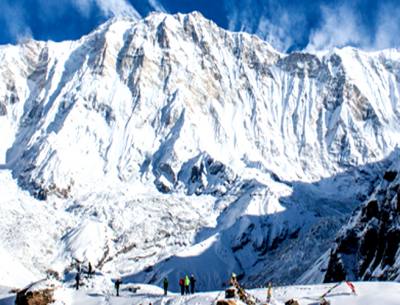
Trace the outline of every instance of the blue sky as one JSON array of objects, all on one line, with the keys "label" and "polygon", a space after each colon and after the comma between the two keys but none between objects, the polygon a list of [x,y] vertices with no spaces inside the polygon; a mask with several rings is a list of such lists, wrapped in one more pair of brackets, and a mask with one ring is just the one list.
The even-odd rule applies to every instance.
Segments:
[{"label": "blue sky", "polygon": [[15,43],[26,38],[58,41],[68,39],[76,39],[87,33],[112,16],[121,15],[145,16],[151,11],[162,11],[172,13],[198,11],[224,28],[235,31],[244,31],[256,34],[268,41],[276,48],[282,51],[287,51],[303,49],[317,50],[350,45],[369,50],[400,47],[400,0],[363,0],[341,1],[315,0],[178,0],[0,0],[0,44]]}]

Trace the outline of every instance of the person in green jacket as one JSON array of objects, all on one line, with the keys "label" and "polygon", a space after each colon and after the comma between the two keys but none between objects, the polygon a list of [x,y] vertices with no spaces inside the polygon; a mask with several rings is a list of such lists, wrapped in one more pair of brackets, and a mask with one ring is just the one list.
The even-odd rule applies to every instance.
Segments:
[{"label": "person in green jacket", "polygon": [[190,293],[189,288],[190,284],[190,280],[188,275],[186,275],[184,281],[185,290],[185,294],[189,294]]}]

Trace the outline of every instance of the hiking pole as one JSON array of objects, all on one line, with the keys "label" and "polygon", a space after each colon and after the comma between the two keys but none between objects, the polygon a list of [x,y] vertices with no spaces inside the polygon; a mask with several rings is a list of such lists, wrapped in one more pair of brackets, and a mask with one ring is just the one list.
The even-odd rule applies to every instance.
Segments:
[{"label": "hiking pole", "polygon": [[342,281],[340,282],[339,282],[330,288],[322,295],[321,296],[320,298],[322,299],[334,289],[343,283]]}]

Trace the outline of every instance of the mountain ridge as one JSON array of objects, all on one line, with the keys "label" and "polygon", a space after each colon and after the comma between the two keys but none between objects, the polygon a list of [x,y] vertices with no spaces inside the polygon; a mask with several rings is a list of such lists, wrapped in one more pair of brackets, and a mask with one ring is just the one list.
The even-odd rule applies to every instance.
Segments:
[{"label": "mountain ridge", "polygon": [[[20,46],[0,48],[1,68],[0,127],[7,131],[1,140],[0,169],[16,179],[20,188],[39,200],[53,204],[55,217],[61,224],[47,239],[54,251],[44,257],[62,271],[69,267],[70,257],[91,260],[105,272],[139,276],[149,282],[160,281],[162,273],[178,278],[178,271],[163,263],[153,270],[147,269],[189,247],[205,247],[221,259],[206,289],[221,285],[228,274],[235,271],[249,281],[261,274],[280,282],[298,279],[327,250],[337,231],[354,208],[366,198],[380,173],[392,162],[390,155],[398,144],[400,53],[393,50],[369,53],[350,48],[334,50],[325,54],[280,53],[254,35],[224,31],[197,13],[185,15],[153,14],[143,20],[113,19],[79,40],[60,43],[29,41]],[[282,277],[271,269],[268,274],[261,272],[267,259],[279,259],[289,247],[291,255],[296,253],[295,240],[304,241],[314,237],[312,229],[325,231],[324,224],[328,228],[311,252],[308,262]],[[67,237],[87,233],[91,227],[101,228],[96,244],[102,255],[93,254],[85,245]],[[205,276],[201,261],[186,266]],[[280,271],[293,265],[292,258],[276,267]],[[12,183],[9,178],[3,178],[5,185]]]}]

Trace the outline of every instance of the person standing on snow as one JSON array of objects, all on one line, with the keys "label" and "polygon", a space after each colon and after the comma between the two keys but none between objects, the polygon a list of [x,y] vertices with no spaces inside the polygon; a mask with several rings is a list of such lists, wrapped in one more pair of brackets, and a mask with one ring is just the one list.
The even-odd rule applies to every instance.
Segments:
[{"label": "person standing on snow", "polygon": [[196,280],[193,274],[191,274],[190,281],[190,288],[191,294],[194,294],[195,290],[195,284]]},{"label": "person standing on snow", "polygon": [[91,278],[92,276],[92,272],[93,272],[91,263],[89,261],[88,266],[88,278]]},{"label": "person standing on snow", "polygon": [[238,285],[237,278],[235,273],[232,273],[231,278],[229,282],[230,285],[236,287]]},{"label": "person standing on snow", "polygon": [[79,290],[80,280],[80,274],[81,273],[77,272],[75,277],[76,285],[76,290]]},{"label": "person standing on snow", "polygon": [[179,279],[179,284],[181,291],[181,295],[184,295],[184,279],[182,278]]},{"label": "person standing on snow", "polygon": [[271,301],[272,295],[272,283],[270,282],[268,283],[267,294],[267,302],[269,303]]},{"label": "person standing on snow", "polygon": [[185,290],[185,294],[189,294],[190,293],[189,288],[190,284],[190,280],[188,275],[186,275],[185,278],[184,282]]},{"label": "person standing on snow", "polygon": [[121,283],[122,285],[122,280],[119,278],[115,281],[116,295],[117,296],[119,296],[119,290]]},{"label": "person standing on snow", "polygon": [[81,271],[81,264],[79,260],[76,260],[76,268],[78,273],[82,272]]},{"label": "person standing on snow", "polygon": [[168,284],[168,280],[165,276],[163,280],[164,295],[167,296]]}]

